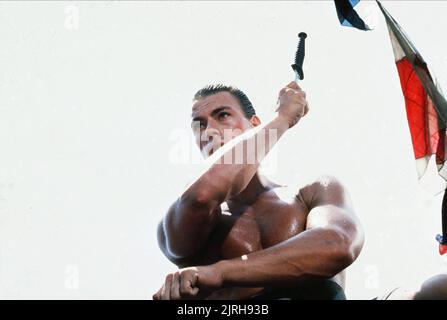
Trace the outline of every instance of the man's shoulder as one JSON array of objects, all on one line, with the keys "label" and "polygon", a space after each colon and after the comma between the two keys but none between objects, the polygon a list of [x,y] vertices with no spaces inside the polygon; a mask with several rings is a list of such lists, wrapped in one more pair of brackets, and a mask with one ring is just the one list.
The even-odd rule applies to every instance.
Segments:
[{"label": "man's shoulder", "polygon": [[328,201],[329,202],[344,195],[346,193],[346,189],[345,185],[341,181],[341,180],[334,176],[329,174],[324,174],[315,177],[302,184],[296,188],[296,198],[304,202],[308,208],[314,207],[316,204]]},{"label": "man's shoulder", "polygon": [[275,189],[276,190],[282,190],[284,193],[297,195],[301,192],[309,193],[311,194],[321,192],[329,192],[337,188],[344,188],[344,186],[340,179],[332,175],[328,174],[323,174],[304,180],[288,182],[287,184]]},{"label": "man's shoulder", "polygon": [[344,188],[343,184],[340,179],[332,175],[328,174],[323,174],[325,175],[320,175],[312,179],[308,182],[304,184],[303,185],[299,190],[308,190],[308,192],[322,192],[320,191],[328,192],[333,190],[331,189],[340,188]]},{"label": "man's shoulder", "polygon": [[345,188],[341,181],[333,175],[323,174],[306,180],[296,181],[275,187],[271,192],[266,193],[262,196],[263,200],[271,199],[276,197],[288,203],[291,200],[296,200],[301,201],[307,204],[311,203],[318,197],[330,194],[336,194],[342,192],[344,192]]}]

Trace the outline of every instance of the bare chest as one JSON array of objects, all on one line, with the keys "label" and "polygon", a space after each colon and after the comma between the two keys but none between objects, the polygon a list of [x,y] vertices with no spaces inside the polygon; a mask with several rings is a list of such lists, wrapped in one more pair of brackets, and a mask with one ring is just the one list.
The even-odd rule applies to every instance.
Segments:
[{"label": "bare chest", "polygon": [[305,228],[307,213],[304,209],[297,206],[278,201],[273,201],[268,203],[255,204],[236,214],[229,211],[223,210],[216,227],[211,236],[207,245],[201,253],[201,260],[205,263],[210,263],[224,259],[239,257],[252,252],[267,248],[286,240],[302,232]]}]

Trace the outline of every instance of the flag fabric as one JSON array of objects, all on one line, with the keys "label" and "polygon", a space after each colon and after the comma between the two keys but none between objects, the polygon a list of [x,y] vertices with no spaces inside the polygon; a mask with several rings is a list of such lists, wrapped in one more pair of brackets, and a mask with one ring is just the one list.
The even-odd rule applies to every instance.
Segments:
[{"label": "flag fabric", "polygon": [[[378,0],[378,5],[384,16],[387,24],[396,64],[405,101],[406,113],[411,136],[414,154],[419,178],[421,179],[427,171],[430,160],[433,156],[437,167],[438,174],[447,181],[446,150],[446,136],[447,102],[428,68],[427,64],[399,25]],[[443,235],[436,238],[440,243],[440,254],[447,253],[447,230],[443,230]],[[447,205],[443,205],[444,226],[446,217]]]},{"label": "flag fabric", "polygon": [[360,0],[334,0],[337,12],[338,17],[342,26],[352,27],[366,31],[374,29],[372,28],[370,20],[370,15],[371,3],[367,3],[366,1],[360,2]]}]

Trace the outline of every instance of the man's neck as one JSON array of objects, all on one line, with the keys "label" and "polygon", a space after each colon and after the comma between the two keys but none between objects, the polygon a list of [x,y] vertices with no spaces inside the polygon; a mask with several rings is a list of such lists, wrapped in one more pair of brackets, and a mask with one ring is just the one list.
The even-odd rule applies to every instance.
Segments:
[{"label": "man's neck", "polygon": [[266,178],[261,175],[257,172],[250,181],[245,189],[240,193],[236,196],[228,200],[227,202],[230,207],[232,206],[237,207],[244,206],[248,206],[254,203],[261,193],[270,190],[278,185],[270,181]]}]

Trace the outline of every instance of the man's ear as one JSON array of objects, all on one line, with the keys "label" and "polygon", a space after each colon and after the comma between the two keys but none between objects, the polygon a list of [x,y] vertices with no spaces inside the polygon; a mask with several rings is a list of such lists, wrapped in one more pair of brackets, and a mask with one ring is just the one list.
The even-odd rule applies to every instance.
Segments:
[{"label": "man's ear", "polygon": [[252,127],[255,127],[261,124],[261,120],[260,119],[257,115],[253,115],[250,119],[250,123],[254,126]]}]

